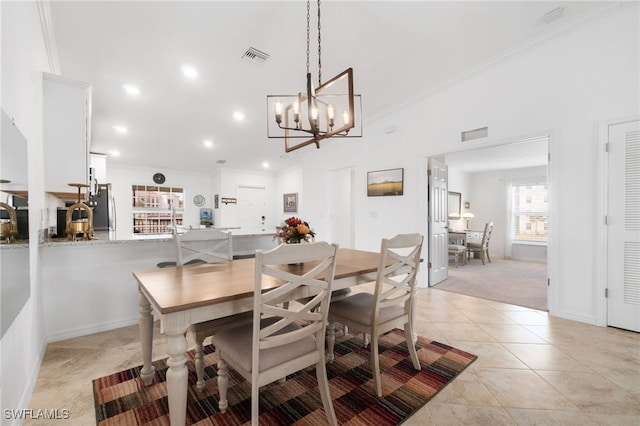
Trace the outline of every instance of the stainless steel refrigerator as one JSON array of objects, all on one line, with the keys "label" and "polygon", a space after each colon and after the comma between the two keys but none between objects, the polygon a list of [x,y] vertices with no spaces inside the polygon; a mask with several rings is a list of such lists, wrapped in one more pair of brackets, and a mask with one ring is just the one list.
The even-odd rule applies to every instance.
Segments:
[{"label": "stainless steel refrigerator", "polygon": [[93,227],[95,231],[115,231],[116,227],[116,223],[115,204],[110,183],[98,184],[96,193],[89,198],[89,204],[93,209]]}]

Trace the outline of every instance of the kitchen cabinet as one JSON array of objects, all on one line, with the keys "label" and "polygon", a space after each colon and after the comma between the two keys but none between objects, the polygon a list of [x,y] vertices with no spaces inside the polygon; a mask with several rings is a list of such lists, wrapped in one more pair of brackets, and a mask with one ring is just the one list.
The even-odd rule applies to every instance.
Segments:
[{"label": "kitchen cabinet", "polygon": [[48,73],[43,73],[43,117],[45,176],[45,191],[50,192],[67,193],[74,192],[74,188],[68,186],[69,182],[89,184],[91,103],[91,86],[87,83],[72,80]]}]

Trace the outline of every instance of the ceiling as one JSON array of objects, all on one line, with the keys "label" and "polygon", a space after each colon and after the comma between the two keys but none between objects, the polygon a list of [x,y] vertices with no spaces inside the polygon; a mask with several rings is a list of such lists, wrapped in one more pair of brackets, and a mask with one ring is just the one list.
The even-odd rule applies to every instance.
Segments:
[{"label": "ceiling", "polygon": [[501,170],[505,170],[529,167],[546,166],[548,155],[548,141],[546,137],[514,142],[502,145],[480,148],[457,152],[445,155],[443,160],[446,163],[450,170],[454,169],[461,172],[472,173]]},{"label": "ceiling", "polygon": [[[223,167],[264,171],[263,162],[269,162],[269,171],[278,171],[294,165],[299,159],[298,151],[285,155],[283,139],[267,139],[266,95],[298,92],[304,88],[306,68],[306,3],[302,1],[82,1],[54,1],[49,3],[62,76],[93,84],[91,151],[108,154],[108,164],[208,172],[220,166],[217,161],[225,161]],[[363,126],[365,135],[367,122],[393,107],[515,47],[553,31],[603,7],[607,2],[549,1],[469,1],[357,1],[349,2],[325,0],[322,4],[322,75],[324,81],[351,66],[354,70],[355,92],[362,94]],[[250,46],[270,55],[264,63],[258,64],[241,59]],[[311,72],[317,82],[316,33],[311,34]],[[198,68],[199,77],[188,81],[180,71],[185,63]],[[547,24],[543,15],[559,7],[565,8],[562,18]],[[122,89],[123,84],[137,85],[142,93],[132,98]],[[128,133],[118,134],[112,126],[125,125]],[[232,118],[235,110],[245,114],[241,122]],[[205,139],[213,141],[213,148],[202,146]],[[312,4],[312,29],[315,21]]]}]

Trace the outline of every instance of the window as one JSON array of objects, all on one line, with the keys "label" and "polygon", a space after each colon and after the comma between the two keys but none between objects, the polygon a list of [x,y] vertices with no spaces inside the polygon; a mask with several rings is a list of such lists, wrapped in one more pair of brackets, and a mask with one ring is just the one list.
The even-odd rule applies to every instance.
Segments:
[{"label": "window", "polygon": [[175,215],[176,225],[182,225],[184,202],[184,192],[182,188],[163,187],[159,186],[132,185],[133,221],[133,232],[137,235],[167,234],[171,233],[172,219],[173,210],[175,209]]},{"label": "window", "polygon": [[548,234],[548,209],[547,184],[526,184],[524,185],[513,185],[512,190],[513,209],[512,210],[512,229],[513,241],[528,242],[547,242]]}]

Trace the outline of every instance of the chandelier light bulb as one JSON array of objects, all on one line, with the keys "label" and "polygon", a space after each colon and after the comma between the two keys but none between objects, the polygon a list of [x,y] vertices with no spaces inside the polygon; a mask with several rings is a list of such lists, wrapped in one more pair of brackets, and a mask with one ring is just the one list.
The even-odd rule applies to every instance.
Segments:
[{"label": "chandelier light bulb", "polygon": [[327,107],[327,112],[328,124],[330,128],[333,128],[334,124],[334,108],[332,104],[329,104]]},{"label": "chandelier light bulb", "polygon": [[311,109],[311,128],[314,133],[318,131],[318,116],[319,114],[317,104],[313,103]]},{"label": "chandelier light bulb", "polygon": [[350,123],[350,118],[349,113],[346,109],[343,113],[343,120],[345,125],[351,124]]},{"label": "chandelier light bulb", "polygon": [[274,105],[276,122],[279,124],[281,123],[282,111],[281,99],[277,98]]},{"label": "chandelier light bulb", "polygon": [[299,115],[300,107],[298,99],[293,102],[294,120],[297,124],[299,121]]}]

